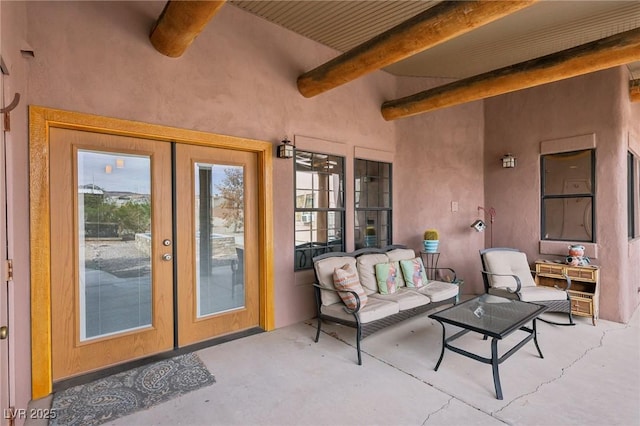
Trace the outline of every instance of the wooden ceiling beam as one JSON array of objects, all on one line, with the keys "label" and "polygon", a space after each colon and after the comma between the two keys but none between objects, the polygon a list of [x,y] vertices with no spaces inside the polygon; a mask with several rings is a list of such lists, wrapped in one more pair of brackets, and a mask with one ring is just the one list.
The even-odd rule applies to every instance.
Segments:
[{"label": "wooden ceiling beam", "polygon": [[178,57],[182,55],[193,41],[200,33],[212,18],[226,2],[224,1],[168,1],[150,34],[150,40],[153,46],[161,53],[170,57]]},{"label": "wooden ceiling beam", "polygon": [[632,102],[640,102],[640,79],[630,80],[629,92],[630,100]]},{"label": "wooden ceiling beam", "polygon": [[622,33],[555,53],[464,79],[398,99],[384,102],[381,108],[382,115],[387,121],[415,115],[455,105],[499,95],[606,69],[640,60],[640,27]]},{"label": "wooden ceiling beam", "polygon": [[300,75],[297,80],[298,89],[303,96],[312,97],[346,83],[364,75],[409,57],[448,40],[534,4],[537,0],[527,0],[525,1],[443,1],[408,20],[314,69]]}]

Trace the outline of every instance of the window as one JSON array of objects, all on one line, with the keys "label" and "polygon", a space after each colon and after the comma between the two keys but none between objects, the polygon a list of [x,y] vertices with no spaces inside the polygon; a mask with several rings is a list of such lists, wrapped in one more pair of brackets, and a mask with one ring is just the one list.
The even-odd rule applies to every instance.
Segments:
[{"label": "window", "polygon": [[344,204],[344,157],[301,151],[296,150],[295,157],[295,240],[295,270],[310,269],[313,265],[312,258],[325,252],[338,251],[344,251],[344,217],[345,213]]},{"label": "window", "polygon": [[595,150],[591,149],[571,152],[543,155],[541,159],[542,198],[541,203],[541,235],[543,240],[559,240],[589,242],[595,242],[594,227],[595,161]]},{"label": "window", "polygon": [[356,159],[355,164],[355,244],[356,249],[364,247],[380,247],[390,244],[392,240],[391,217],[392,212],[391,185],[391,164],[382,162]]},{"label": "window", "polygon": [[635,196],[640,188],[640,173],[637,175],[637,169],[638,161],[632,152],[628,152],[627,159],[627,168],[628,178],[627,182],[628,228],[628,237],[631,239],[640,236],[640,196]]}]

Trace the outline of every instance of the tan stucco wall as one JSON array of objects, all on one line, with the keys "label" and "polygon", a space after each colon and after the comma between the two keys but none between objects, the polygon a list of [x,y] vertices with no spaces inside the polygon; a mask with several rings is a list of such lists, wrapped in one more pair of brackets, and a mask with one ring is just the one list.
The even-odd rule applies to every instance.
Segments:
[{"label": "tan stucco wall", "polygon": [[[287,134],[302,148],[343,154],[351,166],[354,156],[394,160],[394,242],[420,249],[422,231],[429,226],[441,230],[441,265],[452,266],[465,281],[465,293],[482,291],[478,250],[489,245],[489,235],[476,233],[468,227],[478,216],[477,206],[496,207],[497,213],[493,234],[493,246],[514,246],[525,250],[531,259],[538,257],[539,209],[539,159],[536,151],[540,141],[594,132],[598,139],[598,184],[619,182],[625,176],[612,170],[623,167],[623,134],[638,133],[638,106],[620,114],[621,97],[614,94],[622,83],[621,70],[608,71],[481,102],[475,102],[393,122],[385,122],[380,115],[380,102],[440,83],[431,79],[397,78],[379,71],[317,97],[305,100],[295,87],[297,75],[335,56],[337,52],[226,5],[180,59],[170,59],[156,52],[148,41],[148,32],[164,6],[164,2],[2,2],[2,54],[13,72],[5,81],[5,98],[20,90],[24,98],[12,117],[12,132],[9,138],[12,182],[9,192],[12,244],[17,259],[13,319],[21,337],[15,340],[14,352],[17,407],[25,407],[30,395],[29,340],[29,317],[27,105],[31,104],[269,141],[276,144]],[[289,160],[274,159],[275,295],[277,328],[313,317],[312,273],[293,273],[293,163]],[[625,220],[619,203],[609,207],[598,201],[598,235],[603,235],[603,254],[596,260],[603,265],[603,318],[626,320],[634,302],[631,287],[622,290],[618,280],[638,276],[638,243],[628,244],[618,225],[602,228],[604,223]],[[518,156],[518,167],[512,171],[500,168],[499,159],[507,150]],[[353,212],[349,208],[346,222],[348,249],[352,249]],[[353,200],[350,165],[347,174],[347,203]],[[34,49],[34,58],[20,56],[21,48]],[[613,191],[617,203],[624,194],[624,186]],[[458,202],[458,212],[451,212],[451,201]],[[629,260],[626,266],[619,261],[620,255]]]},{"label": "tan stucco wall", "polygon": [[[528,254],[530,261],[540,258],[558,259],[558,256],[540,256],[540,142],[562,140],[576,136],[594,134],[596,146],[596,230],[597,256],[592,262],[601,266],[600,318],[621,322],[628,321],[634,307],[638,305],[637,291],[634,295],[631,287],[638,288],[630,280],[630,245],[627,238],[626,211],[626,157],[629,126],[638,126],[637,108],[627,114],[623,105],[628,105],[628,91],[621,82],[629,80],[625,68],[621,67],[562,81],[485,100],[485,191],[487,204],[495,207],[497,212],[496,225],[494,232],[494,246],[517,246]],[[519,159],[516,169],[501,169],[499,158],[507,152],[511,152]]]}]

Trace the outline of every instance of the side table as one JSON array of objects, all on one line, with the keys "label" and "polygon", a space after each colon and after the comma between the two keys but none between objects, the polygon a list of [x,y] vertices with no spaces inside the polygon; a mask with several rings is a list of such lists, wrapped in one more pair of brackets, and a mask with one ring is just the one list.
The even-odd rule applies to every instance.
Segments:
[{"label": "side table", "polygon": [[421,251],[420,254],[425,266],[427,277],[430,280],[437,280],[437,266],[440,255],[440,252],[429,252]]}]

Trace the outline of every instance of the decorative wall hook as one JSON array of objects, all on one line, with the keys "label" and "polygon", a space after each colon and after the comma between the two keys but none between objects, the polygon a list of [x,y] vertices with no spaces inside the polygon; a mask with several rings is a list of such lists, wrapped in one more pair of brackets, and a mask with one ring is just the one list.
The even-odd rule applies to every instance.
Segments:
[{"label": "decorative wall hook", "polygon": [[9,105],[5,107],[0,109],[0,114],[1,112],[4,116],[4,131],[6,132],[10,131],[10,111],[11,111],[16,108],[20,100],[20,95],[19,93],[15,93],[13,99]]},{"label": "decorative wall hook", "polygon": [[0,108],[0,113],[8,113],[17,107],[18,104],[20,99],[20,94],[16,92],[12,101],[9,105],[4,108]]}]

